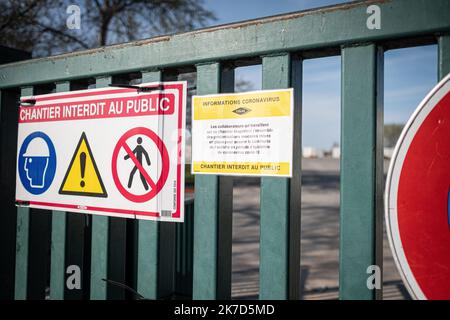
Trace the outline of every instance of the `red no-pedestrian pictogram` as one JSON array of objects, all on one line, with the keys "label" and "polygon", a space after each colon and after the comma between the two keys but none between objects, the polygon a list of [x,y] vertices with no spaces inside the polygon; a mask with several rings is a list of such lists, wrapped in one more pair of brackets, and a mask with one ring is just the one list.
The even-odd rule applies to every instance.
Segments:
[{"label": "red no-pedestrian pictogram", "polygon": [[[126,132],[118,141],[112,155],[112,173],[115,184],[121,194],[130,201],[142,203],[148,201],[155,197],[160,191],[164,185],[167,179],[169,171],[169,156],[166,148],[163,142],[157,134],[148,128],[142,127],[136,127]],[[138,160],[130,147],[127,143],[127,140],[132,137],[138,135],[148,137],[155,143],[162,159],[162,169],[159,178],[156,183],[152,179],[149,174]],[[118,156],[122,148],[123,148],[138,170],[150,187],[150,189],[147,193],[140,195],[133,194],[126,189],[118,177]]]}]

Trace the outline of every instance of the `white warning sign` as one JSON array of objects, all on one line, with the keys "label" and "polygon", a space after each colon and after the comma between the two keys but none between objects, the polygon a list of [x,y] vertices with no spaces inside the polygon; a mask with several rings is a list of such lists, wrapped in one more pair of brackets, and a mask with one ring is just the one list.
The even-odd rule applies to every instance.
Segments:
[{"label": "white warning sign", "polygon": [[184,157],[186,93],[186,82],[145,83],[136,88],[108,88],[23,97],[19,112],[19,122],[16,194],[16,205],[23,206],[142,219],[183,222],[184,218]]}]

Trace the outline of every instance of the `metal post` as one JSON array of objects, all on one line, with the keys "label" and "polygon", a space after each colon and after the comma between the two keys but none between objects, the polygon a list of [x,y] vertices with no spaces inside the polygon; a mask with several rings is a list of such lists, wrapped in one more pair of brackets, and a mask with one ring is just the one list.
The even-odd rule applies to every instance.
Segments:
[{"label": "metal post", "polygon": [[[65,253],[66,231],[66,213],[59,211],[53,211],[52,214],[51,243],[51,255],[50,278],[50,298],[53,300],[64,300],[65,276]],[[70,91],[70,82],[61,82],[56,84],[56,92],[65,92]]]},{"label": "metal post", "polygon": [[[340,299],[372,299],[381,298],[382,289],[378,290],[368,289],[367,280],[372,274],[367,272],[367,268],[372,265],[378,265],[382,271],[382,222],[383,208],[382,204],[383,158],[382,132],[383,124],[383,91],[382,87],[383,53],[375,44],[369,44],[353,47],[343,47],[342,52],[342,67],[341,172],[340,231]],[[380,283],[382,283],[382,272],[380,272]]]},{"label": "metal post", "polygon": [[[14,278],[16,253],[15,249],[16,239],[17,209],[14,203],[15,199],[16,163],[17,129],[18,107],[17,101],[19,96],[19,90],[15,89],[9,90],[0,90],[0,177],[0,203],[2,203],[2,209],[0,212],[0,281],[1,285],[0,296],[0,300],[10,300],[14,298],[14,292],[15,282]],[[30,53],[6,47],[0,46],[0,64],[4,64],[16,61],[28,59],[31,57]]]},{"label": "metal post", "polygon": [[[30,209],[25,207],[18,207],[17,211],[16,256],[15,283],[15,300],[23,300],[27,299],[28,283],[28,264],[30,220]],[[26,96],[33,95],[33,87],[23,87],[21,90],[21,96]]]},{"label": "metal post", "polygon": [[[204,175],[195,175],[195,195],[194,210],[195,214],[194,225],[194,250],[193,273],[193,299],[231,299],[231,248],[232,180],[227,177]],[[232,80],[230,74],[222,75],[220,63],[213,62],[197,65],[197,94],[203,94],[220,93],[221,87],[230,89],[226,82]]]},{"label": "metal post", "polygon": [[450,73],[450,34],[446,34],[448,35],[443,35],[439,37],[438,41],[439,49],[439,57],[438,55],[439,63],[438,61],[439,67],[439,80],[443,79],[446,75]]},{"label": "metal post", "polygon": [[[173,223],[138,220],[138,239],[137,282],[137,291],[146,298],[151,299],[156,299],[172,295],[174,288],[175,232],[175,226]],[[149,71],[142,71],[142,83],[163,81],[161,70],[151,70]]]},{"label": "metal post", "polygon": [[[67,270],[68,266],[75,265],[80,267],[82,280],[81,289],[70,289],[65,286],[64,299],[67,300],[76,300],[89,299],[90,295],[89,290],[90,286],[90,282],[91,236],[91,224],[89,223],[92,219],[92,215],[69,212],[66,212],[66,227],[65,260],[65,270]],[[88,89],[88,81],[84,80],[85,81],[75,81],[70,83],[70,90],[73,91]]]},{"label": "metal post", "polygon": [[293,61],[289,53],[281,53],[276,55],[264,56],[262,64],[263,89],[270,89],[295,87],[294,129],[293,164],[293,178],[265,177],[261,179],[261,201],[260,242],[260,299],[299,299],[300,275],[300,191],[301,184],[300,180],[301,148],[301,94],[301,60]]},{"label": "metal post", "polygon": [[[92,235],[91,258],[91,275],[90,298],[93,300],[102,300],[107,299],[107,288],[106,284],[102,279],[108,278],[108,253],[109,221],[107,216],[93,215],[92,218]],[[111,77],[100,77],[96,79],[96,87],[99,88],[108,86],[111,82]]]}]

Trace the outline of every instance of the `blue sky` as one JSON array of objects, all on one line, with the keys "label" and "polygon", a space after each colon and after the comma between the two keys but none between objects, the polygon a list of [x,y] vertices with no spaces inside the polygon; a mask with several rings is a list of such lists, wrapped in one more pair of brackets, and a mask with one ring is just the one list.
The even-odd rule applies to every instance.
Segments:
[{"label": "blue sky", "polygon": [[350,2],[352,1],[332,0],[238,0],[207,0],[204,1],[206,9],[207,8],[214,11],[218,19],[218,23],[221,24],[257,18],[307,9],[341,3]]},{"label": "blue sky", "polygon": [[[327,57],[327,58],[304,60],[303,76],[303,146],[311,146],[327,149],[340,140],[340,57]],[[385,123],[405,123],[414,110],[427,93],[437,82],[437,46],[429,46],[387,51],[385,55],[385,64],[384,81],[385,85],[384,100],[384,113]],[[218,19],[214,24],[221,24],[307,9],[351,1],[332,0],[227,0],[205,0],[205,6],[209,9],[214,11]],[[251,82],[254,89],[261,89],[261,66],[239,68],[236,73],[237,79],[244,79]]]}]

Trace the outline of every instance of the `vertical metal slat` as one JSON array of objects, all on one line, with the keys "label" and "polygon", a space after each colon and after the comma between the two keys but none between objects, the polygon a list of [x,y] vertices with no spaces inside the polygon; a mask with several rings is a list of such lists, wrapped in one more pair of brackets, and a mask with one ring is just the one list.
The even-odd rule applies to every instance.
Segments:
[{"label": "vertical metal slat", "polygon": [[346,47],[342,49],[342,85],[341,168],[340,247],[340,299],[373,299],[381,297],[381,290],[370,290],[367,286],[367,268],[372,265],[382,266],[382,235],[381,231],[382,215],[382,196],[381,192],[383,175],[382,140],[383,113],[382,98],[382,51],[373,44],[354,47]]},{"label": "vertical metal slat", "polygon": [[[299,299],[300,249],[300,166],[301,148],[300,135],[301,129],[300,125],[301,105],[296,105],[294,109],[294,123],[293,178],[265,177],[261,179],[261,196],[260,245],[260,299]],[[295,85],[295,91],[299,91],[301,76],[301,61],[292,62],[292,57],[287,52],[263,57],[263,89],[288,88]],[[298,104],[299,100],[297,96],[295,100]],[[291,75],[291,68],[295,69]]]},{"label": "vertical metal slat", "polygon": [[[227,241],[220,243],[220,237],[231,237],[231,234],[227,234],[230,223],[232,211],[232,180],[222,177],[206,175],[197,175],[195,179],[195,214],[194,225],[193,280],[193,299],[231,299],[231,270],[229,260],[231,256],[231,244]],[[221,92],[221,79],[221,67],[219,63],[214,62],[197,65],[197,95]],[[226,228],[228,230],[217,231],[222,228]]]},{"label": "vertical metal slat", "polygon": [[[91,257],[91,271],[90,294],[90,298],[93,300],[103,300],[107,299],[107,288],[106,284],[102,279],[108,278],[108,248],[109,220],[107,216],[93,215],[92,218],[92,234]],[[96,79],[96,88],[100,88],[108,86],[111,82],[112,78],[108,76],[106,77],[100,77]]]},{"label": "vertical metal slat", "polygon": [[[25,207],[18,207],[17,210],[16,253],[15,287],[15,300],[23,300],[27,299],[28,281],[28,269],[29,237],[30,215],[30,209]],[[21,90],[21,96],[26,96],[33,95],[33,87],[23,87]]]},{"label": "vertical metal slat", "polygon": [[[173,223],[149,221],[139,220],[138,259],[138,291],[147,298],[152,299],[156,299],[171,295],[174,289],[175,255],[175,226]],[[155,82],[162,81],[163,76],[161,70],[142,71],[142,82]]]},{"label": "vertical metal slat", "polygon": [[[52,214],[51,243],[51,255],[50,278],[50,299],[55,300],[64,300],[65,276],[65,253],[66,231],[66,213],[59,211],[53,211]],[[56,83],[56,92],[65,92],[70,91],[70,82],[63,82],[59,83]]]},{"label": "vertical metal slat", "polygon": [[439,56],[438,54],[439,63],[438,61],[439,67],[439,80],[443,79],[446,75],[450,73],[450,36],[448,33],[447,35],[443,35],[439,37],[438,41],[439,49]]}]

